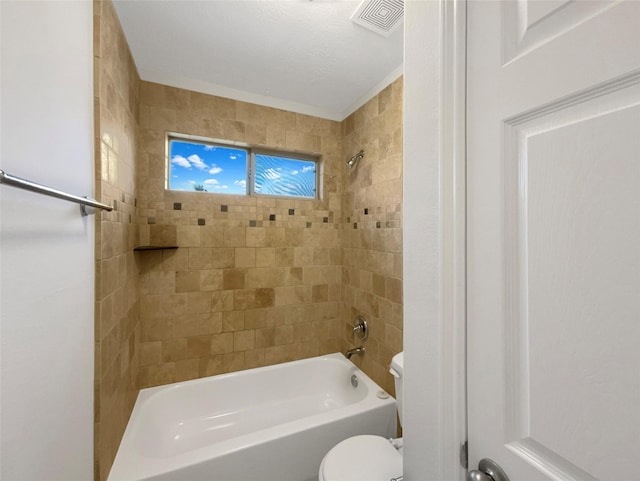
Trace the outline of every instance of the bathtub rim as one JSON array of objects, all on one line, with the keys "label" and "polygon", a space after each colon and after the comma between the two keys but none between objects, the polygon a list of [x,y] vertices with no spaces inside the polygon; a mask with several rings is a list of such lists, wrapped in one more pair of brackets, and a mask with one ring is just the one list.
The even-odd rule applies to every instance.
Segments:
[{"label": "bathtub rim", "polygon": [[[359,379],[366,379],[367,383],[369,387],[373,386],[378,388],[379,391],[384,389],[379,386],[362,370],[340,352],[334,353],[275,364],[240,370],[227,373],[219,374],[166,384],[140,389],[136,401],[136,405],[140,402],[147,402],[152,396],[158,392],[171,389],[172,390],[185,386],[200,384],[209,381],[213,378],[220,379],[225,379],[235,377],[242,375],[247,375],[256,371],[271,371],[276,370],[283,365],[301,365],[308,364],[315,361],[336,360],[349,364],[349,368],[355,367],[360,373]],[[392,398],[391,394],[387,393]]]},{"label": "bathtub rim", "polygon": [[[229,453],[240,451],[260,442],[274,441],[297,432],[309,430],[320,424],[317,422],[322,418],[323,424],[340,421],[363,412],[379,409],[388,409],[388,405],[393,405],[395,410],[396,399],[385,391],[357,366],[338,351],[331,354],[227,373],[141,389],[138,394],[134,407],[122,438],[107,481],[116,481],[134,479],[144,479],[187,467]],[[367,385],[369,392],[362,400],[333,410],[289,421],[255,431],[168,457],[151,457],[140,454],[136,449],[135,437],[140,426],[136,422],[147,404],[160,392],[177,389],[183,386],[212,382],[216,380],[250,375],[256,371],[271,371],[281,369],[285,365],[301,365],[328,361],[341,363]],[[381,391],[386,394],[387,398],[376,395]],[[124,471],[120,466],[127,467]]]}]

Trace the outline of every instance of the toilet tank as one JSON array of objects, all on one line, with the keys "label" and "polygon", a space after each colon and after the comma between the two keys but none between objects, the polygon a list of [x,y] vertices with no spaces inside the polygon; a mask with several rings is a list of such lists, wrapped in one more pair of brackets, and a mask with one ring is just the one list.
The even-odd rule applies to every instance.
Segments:
[{"label": "toilet tank", "polygon": [[394,376],[396,399],[398,414],[401,426],[403,421],[402,414],[403,390],[403,368],[404,363],[403,352],[400,352],[393,357],[391,362],[390,369],[390,373]]}]

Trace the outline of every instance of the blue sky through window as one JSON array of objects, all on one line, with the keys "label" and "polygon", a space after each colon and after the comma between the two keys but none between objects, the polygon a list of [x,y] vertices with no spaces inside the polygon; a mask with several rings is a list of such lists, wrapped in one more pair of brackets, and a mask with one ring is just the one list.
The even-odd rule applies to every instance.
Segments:
[{"label": "blue sky through window", "polygon": [[247,163],[247,151],[242,149],[175,140],[170,140],[170,162],[169,189],[173,190],[196,191],[246,195]]},{"label": "blue sky through window", "polygon": [[255,192],[261,194],[316,198],[316,162],[271,155],[256,154],[255,165]]}]

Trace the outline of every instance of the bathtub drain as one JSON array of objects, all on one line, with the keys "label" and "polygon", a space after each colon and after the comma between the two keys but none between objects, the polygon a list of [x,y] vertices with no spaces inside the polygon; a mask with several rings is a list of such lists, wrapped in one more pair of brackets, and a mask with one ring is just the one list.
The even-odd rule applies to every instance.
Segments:
[{"label": "bathtub drain", "polygon": [[358,385],[358,379],[356,375],[355,374],[351,376],[351,383],[354,388],[356,388]]}]

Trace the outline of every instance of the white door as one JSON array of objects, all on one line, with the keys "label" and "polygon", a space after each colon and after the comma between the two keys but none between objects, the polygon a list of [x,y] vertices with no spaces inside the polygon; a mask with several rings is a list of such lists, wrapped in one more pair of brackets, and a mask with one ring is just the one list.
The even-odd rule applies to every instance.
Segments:
[{"label": "white door", "polygon": [[547,480],[589,480],[624,481],[640,479],[640,221],[640,1],[468,1],[468,107],[467,128],[468,238],[468,415],[470,469],[474,469],[481,458],[490,458],[500,464],[512,481]]}]

